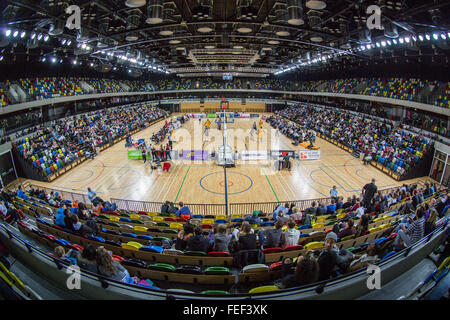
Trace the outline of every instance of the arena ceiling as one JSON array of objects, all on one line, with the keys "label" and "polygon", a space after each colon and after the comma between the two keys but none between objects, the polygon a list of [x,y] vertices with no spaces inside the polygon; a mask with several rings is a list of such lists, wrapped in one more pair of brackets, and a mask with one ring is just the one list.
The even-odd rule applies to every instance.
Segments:
[{"label": "arena ceiling", "polygon": [[[124,69],[137,76],[147,72],[174,74],[181,76],[221,75],[227,73],[243,76],[264,76],[315,69],[333,68],[345,65],[360,65],[378,63],[448,63],[449,23],[450,1],[437,0],[253,0],[44,0],[3,0],[0,4],[1,13],[0,22],[0,59],[80,64],[105,72]],[[66,13],[66,8],[76,4],[81,10],[81,29],[69,30],[65,25],[70,15]],[[366,28],[369,15],[366,10],[370,5],[377,5],[381,10],[381,30]]]}]

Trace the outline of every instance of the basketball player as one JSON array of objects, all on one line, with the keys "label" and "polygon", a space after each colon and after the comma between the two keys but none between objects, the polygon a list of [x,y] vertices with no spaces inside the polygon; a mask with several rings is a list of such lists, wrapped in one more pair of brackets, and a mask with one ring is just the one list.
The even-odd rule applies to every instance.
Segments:
[{"label": "basketball player", "polygon": [[208,136],[209,134],[210,124],[211,124],[209,119],[207,119],[205,126],[205,135]]},{"label": "basketball player", "polygon": [[261,119],[259,122],[259,128],[262,129],[263,127],[263,122]]}]

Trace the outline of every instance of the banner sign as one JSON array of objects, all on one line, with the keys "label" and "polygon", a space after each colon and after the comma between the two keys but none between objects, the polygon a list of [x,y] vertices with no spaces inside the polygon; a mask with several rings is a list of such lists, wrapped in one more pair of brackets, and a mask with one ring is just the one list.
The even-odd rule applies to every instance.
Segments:
[{"label": "banner sign", "polygon": [[320,150],[303,150],[299,151],[299,159],[302,160],[320,160],[320,154],[321,154]]},{"label": "banner sign", "polygon": [[208,161],[209,159],[209,152],[206,150],[183,150],[182,159],[183,160],[205,161]]},{"label": "banner sign", "polygon": [[266,160],[268,159],[268,155],[267,151],[255,150],[245,150],[241,152],[241,159],[244,160],[250,161],[253,160]]},{"label": "banner sign", "polygon": [[259,114],[250,114],[250,118],[259,118]]},{"label": "banner sign", "polygon": [[241,113],[240,116],[240,118],[250,118],[250,114],[245,113]]},{"label": "banner sign", "polygon": [[271,157],[283,157],[287,155],[289,155],[292,159],[295,155],[295,151],[293,150],[271,150]]}]

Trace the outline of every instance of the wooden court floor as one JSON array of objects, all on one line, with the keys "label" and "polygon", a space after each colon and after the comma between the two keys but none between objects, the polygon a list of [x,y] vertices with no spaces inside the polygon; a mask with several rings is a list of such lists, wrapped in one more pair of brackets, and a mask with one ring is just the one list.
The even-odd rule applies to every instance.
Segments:
[{"label": "wooden court floor", "polygon": [[[116,145],[102,152],[93,160],[88,160],[50,183],[46,183],[30,180],[26,182],[64,191],[80,193],[87,193],[87,187],[92,187],[104,200],[112,198],[160,202],[167,200],[175,202],[224,204],[225,184],[224,170],[214,162],[173,160],[170,172],[158,173],[139,160],[128,160],[124,140]],[[235,168],[227,168],[228,199],[230,203],[253,202],[271,202],[329,197],[329,191],[335,184],[339,194],[345,197],[355,194],[359,195],[363,186],[374,177],[379,190],[413,182],[409,181],[399,183],[370,165],[364,166],[361,161],[342,149],[318,138],[315,144],[321,148],[321,160],[294,162],[291,172],[285,171],[273,172],[273,161],[238,161]],[[228,143],[239,152],[243,150],[298,150],[303,148],[293,146],[288,138],[277,133],[264,121],[262,142],[249,132],[255,120],[258,125],[259,119],[236,119],[234,123],[227,125]],[[201,123],[196,119],[191,119],[175,132],[174,150],[206,150],[217,151],[217,147],[223,143],[223,133],[217,130],[217,124],[213,121],[208,138],[203,131],[205,119]],[[153,133],[161,128],[164,122],[160,122],[134,135],[134,139],[142,138],[149,139]],[[417,180],[430,180],[425,177]]]}]

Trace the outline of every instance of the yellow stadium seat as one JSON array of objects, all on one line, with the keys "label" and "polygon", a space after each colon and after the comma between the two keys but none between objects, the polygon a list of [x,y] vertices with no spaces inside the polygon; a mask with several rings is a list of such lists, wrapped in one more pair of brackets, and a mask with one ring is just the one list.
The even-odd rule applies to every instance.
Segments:
[{"label": "yellow stadium seat", "polygon": [[220,215],[216,216],[215,220],[216,218],[216,220],[219,219],[225,219],[226,221],[227,217],[224,215]]},{"label": "yellow stadium seat", "polygon": [[262,286],[254,288],[249,291],[250,294],[259,293],[270,292],[274,291],[278,291],[280,289],[276,286],[272,285],[267,285],[269,286]]},{"label": "yellow stadium seat", "polygon": [[170,228],[177,229],[183,229],[183,224],[179,223],[170,223]]},{"label": "yellow stadium seat", "polygon": [[174,213],[170,213],[169,217],[173,217],[174,218],[178,216]]},{"label": "yellow stadium seat", "polygon": [[148,216],[154,217],[158,215],[158,213],[152,212],[148,212],[147,215]]},{"label": "yellow stadium seat", "polygon": [[252,224],[249,226],[253,229],[258,228],[259,225],[257,224]]},{"label": "yellow stadium seat", "polygon": [[241,219],[242,217],[242,215],[233,214],[232,216],[231,214],[231,219]]},{"label": "yellow stadium seat", "polygon": [[313,241],[315,242],[311,242],[307,244],[306,244],[305,248],[308,249],[312,249],[319,248],[324,246],[324,243],[323,242]]},{"label": "yellow stadium seat", "polygon": [[148,231],[147,230],[147,228],[142,226],[136,226],[135,225],[134,230],[144,232]]},{"label": "yellow stadium seat", "polygon": [[340,240],[343,241],[349,240],[354,238],[354,235],[351,235],[344,237]]},{"label": "yellow stadium seat", "polygon": [[119,220],[121,219],[117,216],[111,216],[110,215],[109,220],[117,222],[121,221]]},{"label": "yellow stadium seat", "polygon": [[126,243],[122,243],[122,248],[135,251],[137,251],[143,246],[139,243],[135,242],[130,242]]},{"label": "yellow stadium seat", "polygon": [[287,226],[285,224],[282,228],[282,231],[286,231],[287,230]]},{"label": "yellow stadium seat", "polygon": [[162,222],[164,221],[164,217],[156,216],[154,216],[152,220],[156,222]]},{"label": "yellow stadium seat", "polygon": [[369,231],[369,233],[373,233],[377,232],[377,228],[371,228],[367,231]]},{"label": "yellow stadium seat", "polygon": [[312,228],[315,229],[324,227],[324,223],[316,223],[312,225]]},{"label": "yellow stadium seat", "polygon": [[319,222],[324,221],[326,220],[326,216],[322,215],[324,216],[318,216],[316,220],[317,221]]},{"label": "yellow stadium seat", "polygon": [[373,222],[377,222],[383,219],[381,218],[383,217],[379,217],[375,219],[374,218]]},{"label": "yellow stadium seat", "polygon": [[202,219],[202,224],[214,224],[214,219]]},{"label": "yellow stadium seat", "polygon": [[141,216],[137,214],[131,214],[130,217],[132,219],[140,220]]},{"label": "yellow stadium seat", "polygon": [[340,213],[342,214],[338,214],[336,218],[339,219],[341,219],[345,217],[347,215],[344,213]]}]

